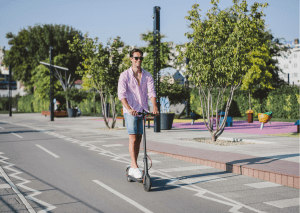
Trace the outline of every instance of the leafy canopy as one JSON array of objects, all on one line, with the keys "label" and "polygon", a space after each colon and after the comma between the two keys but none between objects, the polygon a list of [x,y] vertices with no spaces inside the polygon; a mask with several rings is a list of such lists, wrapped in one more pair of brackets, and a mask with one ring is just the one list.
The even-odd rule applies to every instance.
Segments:
[{"label": "leafy canopy", "polygon": [[261,46],[261,41],[259,38],[266,33],[260,30],[264,28],[264,20],[260,18],[264,16],[262,11],[256,11],[260,7],[266,7],[267,4],[254,3],[251,7],[250,14],[248,14],[247,6],[247,2],[244,0],[239,5],[239,1],[233,0],[234,5],[228,9],[220,11],[217,4],[219,0],[212,0],[211,3],[213,6],[206,15],[208,19],[201,20],[200,10],[198,4],[194,4],[186,19],[191,22],[190,26],[192,31],[185,34],[191,42],[184,44],[185,51],[181,54],[181,58],[186,57],[190,59],[188,67],[188,71],[191,76],[191,80],[198,86],[202,86],[211,87],[215,85],[226,85],[237,84],[240,79],[246,74],[250,67],[249,60],[251,52],[257,47]]},{"label": "leafy canopy", "polygon": [[101,43],[98,43],[98,38],[90,39],[87,34],[84,36],[84,40],[80,40],[80,38],[77,34],[74,38],[73,42],[69,41],[70,49],[74,52],[80,52],[82,59],[81,65],[77,67],[77,73],[85,78],[89,78],[90,87],[95,87],[99,91],[110,94],[116,97],[117,91],[118,78],[120,74],[125,68],[123,64],[123,60],[126,54],[128,54],[128,47],[124,47],[124,43],[120,39],[122,38],[118,37],[109,41],[106,47]]},{"label": "leafy canopy", "polygon": [[10,50],[5,52],[4,64],[13,66],[13,73],[15,78],[23,82],[25,86],[32,90],[35,85],[32,79],[34,69],[38,66],[40,61],[46,61],[49,57],[49,47],[54,46],[53,56],[61,55],[63,57],[59,65],[60,66],[67,67],[75,76],[75,68],[77,67],[79,60],[79,53],[74,53],[69,50],[67,41],[72,39],[76,34],[81,40],[82,38],[81,32],[69,26],[63,25],[53,25],[46,24],[44,25],[36,25],[33,27],[29,26],[26,30],[25,28],[19,31],[17,35],[15,35],[10,32],[6,34],[6,38],[10,39],[8,43],[11,45]]}]

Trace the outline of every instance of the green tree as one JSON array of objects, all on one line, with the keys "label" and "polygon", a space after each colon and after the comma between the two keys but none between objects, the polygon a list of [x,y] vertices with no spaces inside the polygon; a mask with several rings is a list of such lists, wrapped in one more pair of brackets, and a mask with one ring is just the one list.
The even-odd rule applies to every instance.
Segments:
[{"label": "green tree", "polygon": [[[219,10],[218,7],[219,0],[211,0],[212,8],[206,13],[207,19],[201,19],[199,4],[192,5],[192,9],[186,19],[190,21],[190,25],[192,32],[185,34],[191,42],[185,44],[185,52],[181,53],[182,60],[184,56],[191,60],[187,67],[190,78],[199,90],[202,112],[205,124],[211,135],[213,142],[221,135],[224,130],[229,110],[235,90],[238,88],[244,75],[246,75],[250,68],[249,64],[250,52],[256,49],[262,45],[260,38],[266,34],[262,31],[258,29],[264,29],[263,11],[257,11],[267,6],[267,4],[254,3],[249,12],[247,1],[243,0],[241,3],[237,0],[233,0],[233,6],[225,10]],[[224,93],[228,86],[231,90],[226,105],[224,121],[219,125],[218,119],[216,119],[216,130],[213,129],[213,116],[217,116]],[[213,100],[212,92],[213,88],[218,88],[218,98]]]},{"label": "green tree", "polygon": [[[144,47],[139,48],[144,52],[144,58],[142,64],[143,69],[144,69],[151,73],[151,74],[155,79],[154,72],[154,55],[153,57],[154,49],[154,39],[153,32],[148,31],[148,32],[141,34],[141,39],[146,42],[148,44]],[[166,37],[162,34],[160,34],[160,42],[159,47],[160,47],[159,51],[160,51],[159,55],[159,59],[160,67],[161,70],[165,68],[172,67],[170,64],[171,59],[174,54],[171,52],[173,44],[172,42],[166,42],[162,40]],[[157,95],[161,97],[160,91],[156,91]],[[163,83],[164,82],[160,82],[161,87]]]},{"label": "green tree", "polygon": [[[250,58],[249,62],[251,67],[243,78],[241,88],[241,90],[249,90],[249,109],[251,109],[251,94],[255,93],[259,93],[260,97],[264,97],[266,98],[269,91],[279,87],[284,84],[284,81],[279,78],[278,74],[281,70],[276,66],[277,61],[271,57],[278,56],[283,52],[288,50],[280,43],[279,39],[275,39],[269,31],[265,32],[265,37],[260,37],[262,45],[253,50],[250,54]],[[263,31],[266,29],[259,29]]]},{"label": "green tree", "polygon": [[171,105],[175,105],[183,102],[189,94],[188,94],[189,92],[187,88],[185,86],[181,85],[179,81],[174,81],[172,84],[172,77],[170,76],[164,76],[160,86],[160,93],[161,97],[168,97],[169,100]]},{"label": "green tree", "polygon": [[[33,76],[31,80],[35,82],[34,87],[35,87],[34,94],[42,99],[46,99],[49,98],[50,90],[50,71],[46,66],[42,65],[38,65],[32,72]],[[53,86],[54,84],[54,97],[58,95],[58,93],[62,93],[60,83],[56,80],[54,78]]]},{"label": "green tree", "polygon": [[46,61],[49,57],[49,47],[54,46],[53,56],[62,55],[64,60],[61,60],[60,66],[69,68],[70,72],[78,78],[78,76],[74,73],[79,62],[79,53],[74,53],[69,50],[67,40],[73,40],[74,35],[78,35],[78,38],[82,39],[81,32],[71,27],[64,25],[52,25],[46,24],[44,25],[36,25],[33,27],[29,26],[26,30],[25,28],[19,31],[17,35],[15,35],[10,32],[5,35],[9,40],[10,50],[6,51],[4,62],[7,65],[11,65],[13,68],[14,77],[23,82],[28,89],[33,92],[34,85],[35,81],[32,81],[33,71],[39,64],[40,61]]},{"label": "green tree", "polygon": [[[104,117],[104,122],[108,128],[114,128],[117,116],[116,109],[118,78],[121,72],[125,70],[124,63],[124,58],[128,53],[128,46],[124,47],[124,43],[122,42],[120,36],[108,42],[106,48],[102,43],[98,43],[98,38],[92,39],[85,35],[84,40],[80,40],[79,36],[75,36],[73,42],[69,41],[70,49],[74,52],[80,52],[82,59],[81,66],[78,66],[77,71],[81,75],[86,77],[83,78],[88,78],[90,79],[88,87],[91,88],[93,87],[97,89],[98,93],[100,94],[102,110]],[[110,106],[112,114],[112,122],[110,126],[108,116],[106,113],[106,105],[108,96],[110,99]]]}]

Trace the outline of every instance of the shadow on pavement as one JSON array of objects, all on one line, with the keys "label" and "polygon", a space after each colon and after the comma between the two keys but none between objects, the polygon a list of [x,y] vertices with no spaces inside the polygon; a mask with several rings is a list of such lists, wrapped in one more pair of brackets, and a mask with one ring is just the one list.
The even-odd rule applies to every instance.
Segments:
[{"label": "shadow on pavement", "polygon": [[[51,187],[51,189],[43,190],[38,190],[41,192],[43,191],[56,190],[72,199],[76,200],[76,202],[72,201],[73,202],[63,203],[66,204],[77,203],[81,203],[85,206],[91,209],[96,212],[101,213],[102,213],[102,211],[96,208],[81,200],[66,192],[54,186],[31,174],[15,166],[13,168],[37,180],[50,187]],[[35,193],[31,191],[27,191],[25,192],[23,191],[24,189],[20,187],[18,187],[19,191],[26,196],[26,195],[30,195]],[[28,199],[31,202],[35,203],[38,206],[31,206],[36,209],[36,208],[40,208],[45,209],[46,207],[32,200]],[[56,204],[52,204],[57,206],[59,206]],[[39,199],[38,196],[35,198]]]},{"label": "shadow on pavement", "polygon": [[23,131],[12,131],[4,132],[0,132],[0,134],[6,134],[17,133],[21,133],[34,132],[42,132],[44,131],[30,130],[27,130]]},{"label": "shadow on pavement", "polygon": [[[192,185],[200,183],[206,183],[214,181],[221,180],[224,178],[227,178],[239,176],[238,174],[234,174],[224,171],[220,171],[222,172],[204,173],[191,175],[187,175],[175,178],[183,182],[179,183],[178,181],[173,184],[175,185],[169,184],[175,180],[173,178],[169,179],[162,179],[159,177],[151,177],[151,182],[152,184],[151,191],[162,191],[175,189],[184,186]],[[230,174],[229,176],[223,177],[216,177],[209,179],[205,179],[205,176],[206,177],[218,175],[222,175],[223,174]],[[202,178],[200,177],[204,177],[204,179],[202,180],[195,180],[195,183],[188,179],[198,178]],[[189,183],[184,183],[185,180]]]},{"label": "shadow on pavement", "polygon": [[266,164],[279,160],[293,157],[297,157],[300,156],[300,153],[296,153],[298,154],[290,154],[282,155],[278,155],[263,157],[258,157],[246,159],[231,161],[232,162],[227,162],[227,164],[232,164],[249,165],[262,164]]}]

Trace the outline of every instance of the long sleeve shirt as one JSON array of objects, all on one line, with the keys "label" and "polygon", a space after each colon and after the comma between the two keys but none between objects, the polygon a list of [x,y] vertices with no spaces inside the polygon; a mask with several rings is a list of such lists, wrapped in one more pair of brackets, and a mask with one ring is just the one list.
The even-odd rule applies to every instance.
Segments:
[{"label": "long sleeve shirt", "polygon": [[[121,73],[118,84],[118,96],[119,100],[126,98],[129,105],[132,109],[137,111],[138,112],[142,112],[144,108],[144,110],[148,111],[148,98],[156,97],[153,78],[150,73],[142,69],[142,74],[140,86],[139,86],[137,81],[133,74],[133,71],[131,66],[129,69]],[[123,114],[128,113],[128,111],[123,105]]]}]

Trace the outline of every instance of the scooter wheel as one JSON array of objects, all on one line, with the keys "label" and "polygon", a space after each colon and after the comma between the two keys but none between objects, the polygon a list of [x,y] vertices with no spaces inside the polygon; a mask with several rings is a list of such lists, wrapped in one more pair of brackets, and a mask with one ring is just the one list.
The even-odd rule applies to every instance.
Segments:
[{"label": "scooter wheel", "polygon": [[128,172],[130,167],[129,166],[126,170],[126,177],[128,182],[133,182],[128,176]]},{"label": "scooter wheel", "polygon": [[148,192],[149,190],[150,192],[151,186],[151,180],[149,175],[145,175],[144,180],[144,185],[143,183],[144,189],[144,190]]}]

